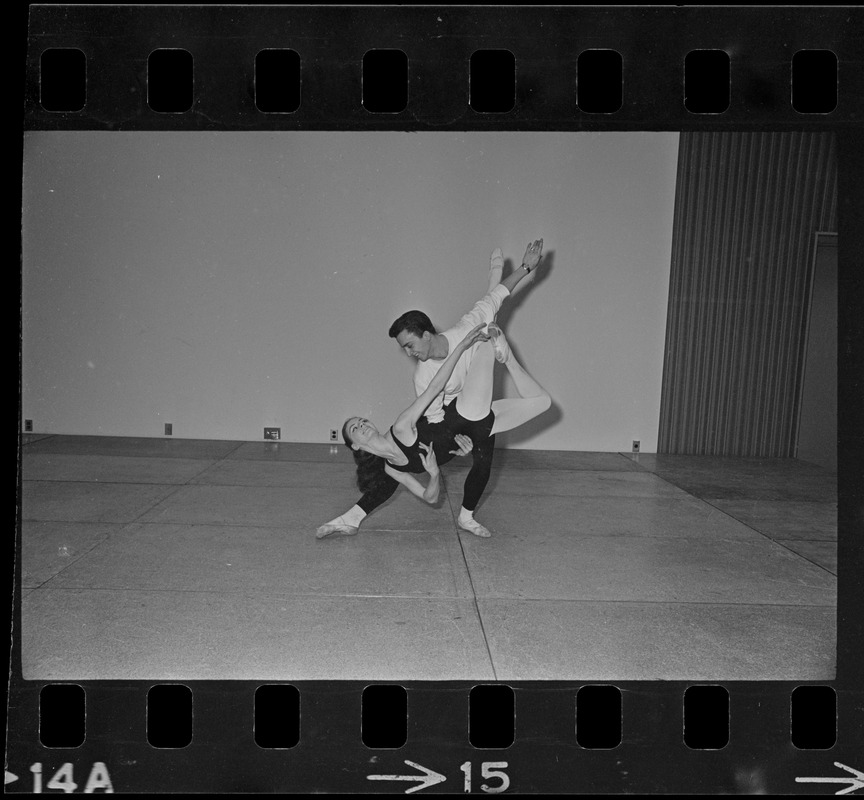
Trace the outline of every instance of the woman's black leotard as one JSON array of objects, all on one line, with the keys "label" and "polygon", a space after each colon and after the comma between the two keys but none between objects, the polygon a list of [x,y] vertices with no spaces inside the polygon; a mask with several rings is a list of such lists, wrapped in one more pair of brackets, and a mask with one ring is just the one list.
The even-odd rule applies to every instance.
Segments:
[{"label": "woman's black leotard", "polygon": [[[490,434],[494,418],[492,413],[483,420],[469,421],[458,415],[455,401],[445,408],[445,421],[440,423],[429,423],[424,416],[417,421],[418,442],[432,443],[439,467],[455,458],[451,451],[455,446],[454,434],[459,433],[469,436],[473,440],[472,466],[465,480],[462,504],[468,510],[475,510],[489,480],[494,451],[495,437]],[[379,488],[365,493],[358,501],[358,505],[367,515],[391,498],[400,484],[390,476],[386,476]],[[394,435],[394,439],[409,458],[409,463],[401,467],[392,466],[397,470],[419,474],[424,472],[417,442],[410,446],[403,445]],[[417,460],[413,462],[411,451],[416,449]]]},{"label": "woman's black leotard", "polygon": [[408,459],[408,463],[404,465],[395,465],[388,461],[387,464],[392,468],[398,471],[419,474],[425,471],[422,460],[422,456],[426,451],[420,448],[421,440],[418,431],[418,436],[415,442],[411,445],[406,445],[399,440],[391,425],[390,432],[394,440]]}]

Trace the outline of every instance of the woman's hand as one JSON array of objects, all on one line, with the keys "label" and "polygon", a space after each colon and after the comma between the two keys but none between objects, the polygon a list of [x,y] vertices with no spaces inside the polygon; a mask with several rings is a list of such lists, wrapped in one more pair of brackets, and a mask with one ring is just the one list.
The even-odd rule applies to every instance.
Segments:
[{"label": "woman's hand", "polygon": [[489,341],[491,337],[486,333],[484,331],[488,323],[481,323],[469,332],[458,345],[459,349],[462,351],[466,350],[476,343],[483,341]]},{"label": "woman's hand", "polygon": [[425,444],[421,442],[419,446],[422,449],[426,451],[425,454],[421,454],[420,458],[427,473],[434,477],[439,474],[439,470],[434,450],[430,444]]},{"label": "woman's hand", "polygon": [[470,454],[473,449],[473,442],[471,438],[462,434],[456,434],[454,438],[456,444],[459,449],[449,451],[450,454],[460,456],[465,456]]}]

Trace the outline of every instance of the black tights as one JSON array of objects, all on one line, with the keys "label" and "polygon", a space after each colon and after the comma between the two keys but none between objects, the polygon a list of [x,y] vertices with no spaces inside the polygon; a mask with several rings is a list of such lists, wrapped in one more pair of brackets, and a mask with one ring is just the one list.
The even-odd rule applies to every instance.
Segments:
[{"label": "black tights", "polygon": [[[454,457],[449,451],[456,449],[455,434],[462,434],[470,437],[473,443],[472,454],[473,463],[464,483],[462,507],[469,511],[474,511],[479,503],[491,474],[495,437],[490,434],[495,415],[490,413],[485,419],[472,421],[463,418],[456,412],[455,401],[445,408],[445,421],[429,424],[423,416],[417,423],[418,435],[423,442],[431,442],[439,465],[446,463]],[[400,484],[389,475],[385,475],[386,480],[376,489],[365,493],[357,504],[367,515],[391,498]]]},{"label": "black tights", "polygon": [[445,419],[443,424],[447,427],[451,437],[458,433],[471,437],[473,444],[472,453],[473,463],[463,487],[463,508],[473,512],[478,504],[489,480],[494,452],[495,437],[491,433],[495,418],[491,410],[486,417],[480,420],[467,420],[456,412],[456,401],[445,408]]},{"label": "black tights", "polygon": [[473,463],[464,483],[462,507],[473,512],[477,507],[491,475],[491,469],[494,452],[494,436],[489,436],[473,447],[472,451]]}]

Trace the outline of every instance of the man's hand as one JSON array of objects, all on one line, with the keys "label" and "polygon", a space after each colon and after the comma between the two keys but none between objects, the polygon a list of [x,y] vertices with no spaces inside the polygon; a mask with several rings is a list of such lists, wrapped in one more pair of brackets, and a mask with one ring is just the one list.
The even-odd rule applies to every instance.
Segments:
[{"label": "man's hand", "polygon": [[473,449],[473,442],[470,437],[460,434],[456,434],[454,438],[456,444],[459,449],[449,451],[450,454],[460,456],[466,456],[470,454]]},{"label": "man's hand", "polygon": [[523,257],[522,262],[522,266],[526,268],[529,272],[534,270],[539,263],[542,256],[543,241],[542,238],[529,244]]},{"label": "man's hand", "polygon": [[521,265],[519,269],[513,271],[506,279],[501,282],[502,286],[507,289],[511,296],[516,293],[517,289],[521,289],[523,279],[526,279],[525,283],[530,282],[530,277],[539,266],[542,256],[543,240],[539,239],[529,244],[523,257]]}]

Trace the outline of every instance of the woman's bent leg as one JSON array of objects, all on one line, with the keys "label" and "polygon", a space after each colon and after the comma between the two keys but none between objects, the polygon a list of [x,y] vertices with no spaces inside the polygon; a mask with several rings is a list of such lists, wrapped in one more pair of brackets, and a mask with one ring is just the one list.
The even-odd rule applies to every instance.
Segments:
[{"label": "woman's bent leg", "polygon": [[493,428],[493,434],[507,431],[518,427],[538,416],[549,408],[551,404],[551,399],[548,395],[544,397],[528,398],[517,398],[497,400],[492,403],[492,410],[495,415],[495,424]]},{"label": "woman's bent leg", "polygon": [[510,352],[505,364],[518,392],[521,397],[496,400],[491,404],[491,408],[495,415],[495,420],[492,430],[492,434],[500,433],[517,427],[532,419],[547,410],[551,405],[551,398],[544,388],[532,378],[516,359],[514,355]]}]

